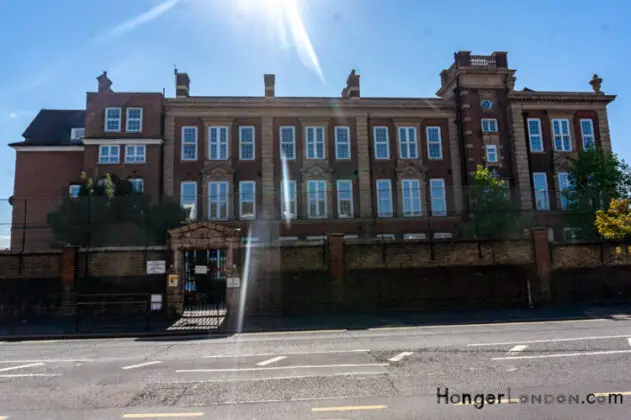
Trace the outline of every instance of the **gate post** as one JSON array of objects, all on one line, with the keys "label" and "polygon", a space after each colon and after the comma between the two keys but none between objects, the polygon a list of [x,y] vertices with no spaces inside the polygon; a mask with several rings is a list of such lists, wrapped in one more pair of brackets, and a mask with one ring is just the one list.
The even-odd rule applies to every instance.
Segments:
[{"label": "gate post", "polygon": [[183,311],[183,276],[181,275],[184,265],[182,259],[182,252],[174,246],[167,251],[171,253],[171,263],[167,272],[166,302],[167,310],[167,315],[170,317],[177,317],[182,315]]},{"label": "gate post", "polygon": [[[230,332],[239,332],[242,326],[240,322],[240,312],[241,300],[246,298],[242,294],[243,283],[241,277],[239,268],[236,263],[235,258],[236,248],[240,243],[238,238],[230,238],[226,241],[228,246],[226,260],[227,269],[226,284],[226,317],[224,325],[224,329]],[[246,292],[244,287],[243,291]]]},{"label": "gate post", "polygon": [[[75,286],[77,274],[77,264],[78,248],[74,247],[67,247],[62,249],[61,264],[61,274],[60,278],[62,287],[62,296],[61,301],[63,313],[68,314],[74,313],[74,302]],[[90,255],[86,255],[86,265],[88,256]]]}]

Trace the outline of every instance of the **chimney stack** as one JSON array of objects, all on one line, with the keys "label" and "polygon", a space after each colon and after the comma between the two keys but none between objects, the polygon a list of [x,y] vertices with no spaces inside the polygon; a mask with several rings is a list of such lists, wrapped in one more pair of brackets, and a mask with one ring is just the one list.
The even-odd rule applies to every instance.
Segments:
[{"label": "chimney stack", "polygon": [[360,98],[360,76],[356,74],[355,69],[353,69],[349,75],[346,82],[346,87],[342,91],[342,98],[351,98],[356,99]]},{"label": "chimney stack", "polygon": [[176,97],[188,97],[189,95],[190,79],[187,73],[178,73],[176,69],[175,76],[176,74]]},{"label": "chimney stack", "polygon": [[274,97],[275,95],[275,75],[273,74],[264,74],[265,92],[265,97]]},{"label": "chimney stack", "polygon": [[112,92],[111,88],[112,84],[112,81],[108,78],[106,70],[105,72],[104,70],[101,76],[97,77],[98,85],[98,93],[108,92]]}]

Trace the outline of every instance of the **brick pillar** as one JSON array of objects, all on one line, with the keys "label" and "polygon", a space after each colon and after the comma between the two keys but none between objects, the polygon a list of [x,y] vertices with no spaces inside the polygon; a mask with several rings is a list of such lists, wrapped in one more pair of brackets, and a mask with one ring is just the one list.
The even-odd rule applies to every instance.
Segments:
[{"label": "brick pillar", "polygon": [[548,233],[548,228],[532,228],[531,232],[533,244],[534,257],[536,266],[537,275],[539,282],[539,296],[544,301],[551,301],[551,289],[550,285],[551,279],[551,256]]},{"label": "brick pillar", "polygon": [[328,240],[329,269],[330,273],[333,278],[332,297],[334,302],[343,303],[344,297],[344,276],[345,272],[344,267],[344,241],[343,234],[339,233],[334,233],[329,235]]},{"label": "brick pillar", "polygon": [[64,311],[73,312],[74,310],[73,305],[74,301],[75,285],[77,275],[76,271],[78,252],[78,248],[74,247],[69,247],[62,250],[61,267],[62,298],[62,306]]},{"label": "brick pillar", "polygon": [[[262,198],[263,220],[273,220],[277,213],[275,209],[275,192],[279,190],[280,186],[276,186],[274,180],[274,172],[276,156],[275,152],[273,120],[272,116],[265,116],[262,118],[261,149],[261,160]],[[280,158],[277,162],[281,163]]]},{"label": "brick pillar", "polygon": [[177,247],[173,246],[169,250],[172,254],[171,259],[172,263],[167,271],[167,287],[166,300],[167,314],[171,317],[176,317],[182,315],[183,311],[184,291],[183,278],[184,280],[184,264],[182,252]]},{"label": "brick pillar", "polygon": [[608,119],[606,106],[604,106],[597,111],[598,125],[599,135],[602,149],[605,151],[610,152],[612,151]]},{"label": "brick pillar", "polygon": [[516,186],[520,200],[520,205],[522,210],[533,210],[533,200],[531,192],[529,161],[528,154],[526,130],[524,125],[523,110],[516,105],[511,105],[510,110],[511,129],[513,138],[512,144],[513,146],[512,166],[516,176]]},{"label": "brick pillar", "polygon": [[461,168],[461,161],[458,131],[458,127],[455,118],[448,118],[448,134],[451,160],[452,182],[452,190],[454,202],[454,206],[453,210],[459,215],[463,210],[463,192]]},{"label": "brick pillar", "polygon": [[370,159],[373,159],[370,155],[370,132],[367,117],[356,117],[356,133],[358,168],[359,199],[360,217],[365,218],[372,218],[373,213],[372,206],[372,186],[370,168]]},{"label": "brick pillar", "polygon": [[226,265],[228,268],[226,275],[226,318],[223,327],[229,331],[238,331],[240,329],[239,320],[240,301],[246,297],[241,295],[243,282],[240,271],[235,259],[237,253],[236,249],[239,245],[238,238],[232,238],[228,240],[228,246],[226,260]]},{"label": "brick pillar", "polygon": [[[164,192],[165,196],[174,196],[175,194],[174,166],[175,146],[175,120],[173,116],[168,116],[165,121],[164,143],[163,148],[163,182]],[[200,135],[198,139],[203,139],[204,135]],[[206,150],[203,147],[202,150]]]}]

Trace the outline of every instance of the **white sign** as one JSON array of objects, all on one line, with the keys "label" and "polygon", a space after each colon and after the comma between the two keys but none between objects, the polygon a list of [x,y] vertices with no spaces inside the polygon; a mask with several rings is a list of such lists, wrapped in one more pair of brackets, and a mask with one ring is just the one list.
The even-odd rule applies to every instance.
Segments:
[{"label": "white sign", "polygon": [[147,261],[146,266],[147,274],[162,274],[166,273],[166,261]]},{"label": "white sign", "polygon": [[163,298],[161,294],[152,294],[151,297],[151,310],[161,310],[162,308],[162,300]]},{"label": "white sign", "polygon": [[195,266],[195,274],[207,274],[207,266],[203,265],[199,265]]},{"label": "white sign", "polygon": [[240,277],[228,277],[227,280],[227,287],[230,288],[236,288],[240,287]]}]

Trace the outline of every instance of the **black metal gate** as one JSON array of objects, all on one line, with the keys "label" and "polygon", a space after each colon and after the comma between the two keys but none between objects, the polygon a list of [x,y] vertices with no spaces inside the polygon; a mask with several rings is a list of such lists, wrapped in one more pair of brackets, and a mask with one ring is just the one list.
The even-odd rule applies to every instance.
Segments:
[{"label": "black metal gate", "polygon": [[192,250],[184,251],[184,306],[185,312],[196,312],[198,316],[211,315],[216,311],[222,311],[225,307],[226,285],[226,250],[216,249],[211,250]]}]

